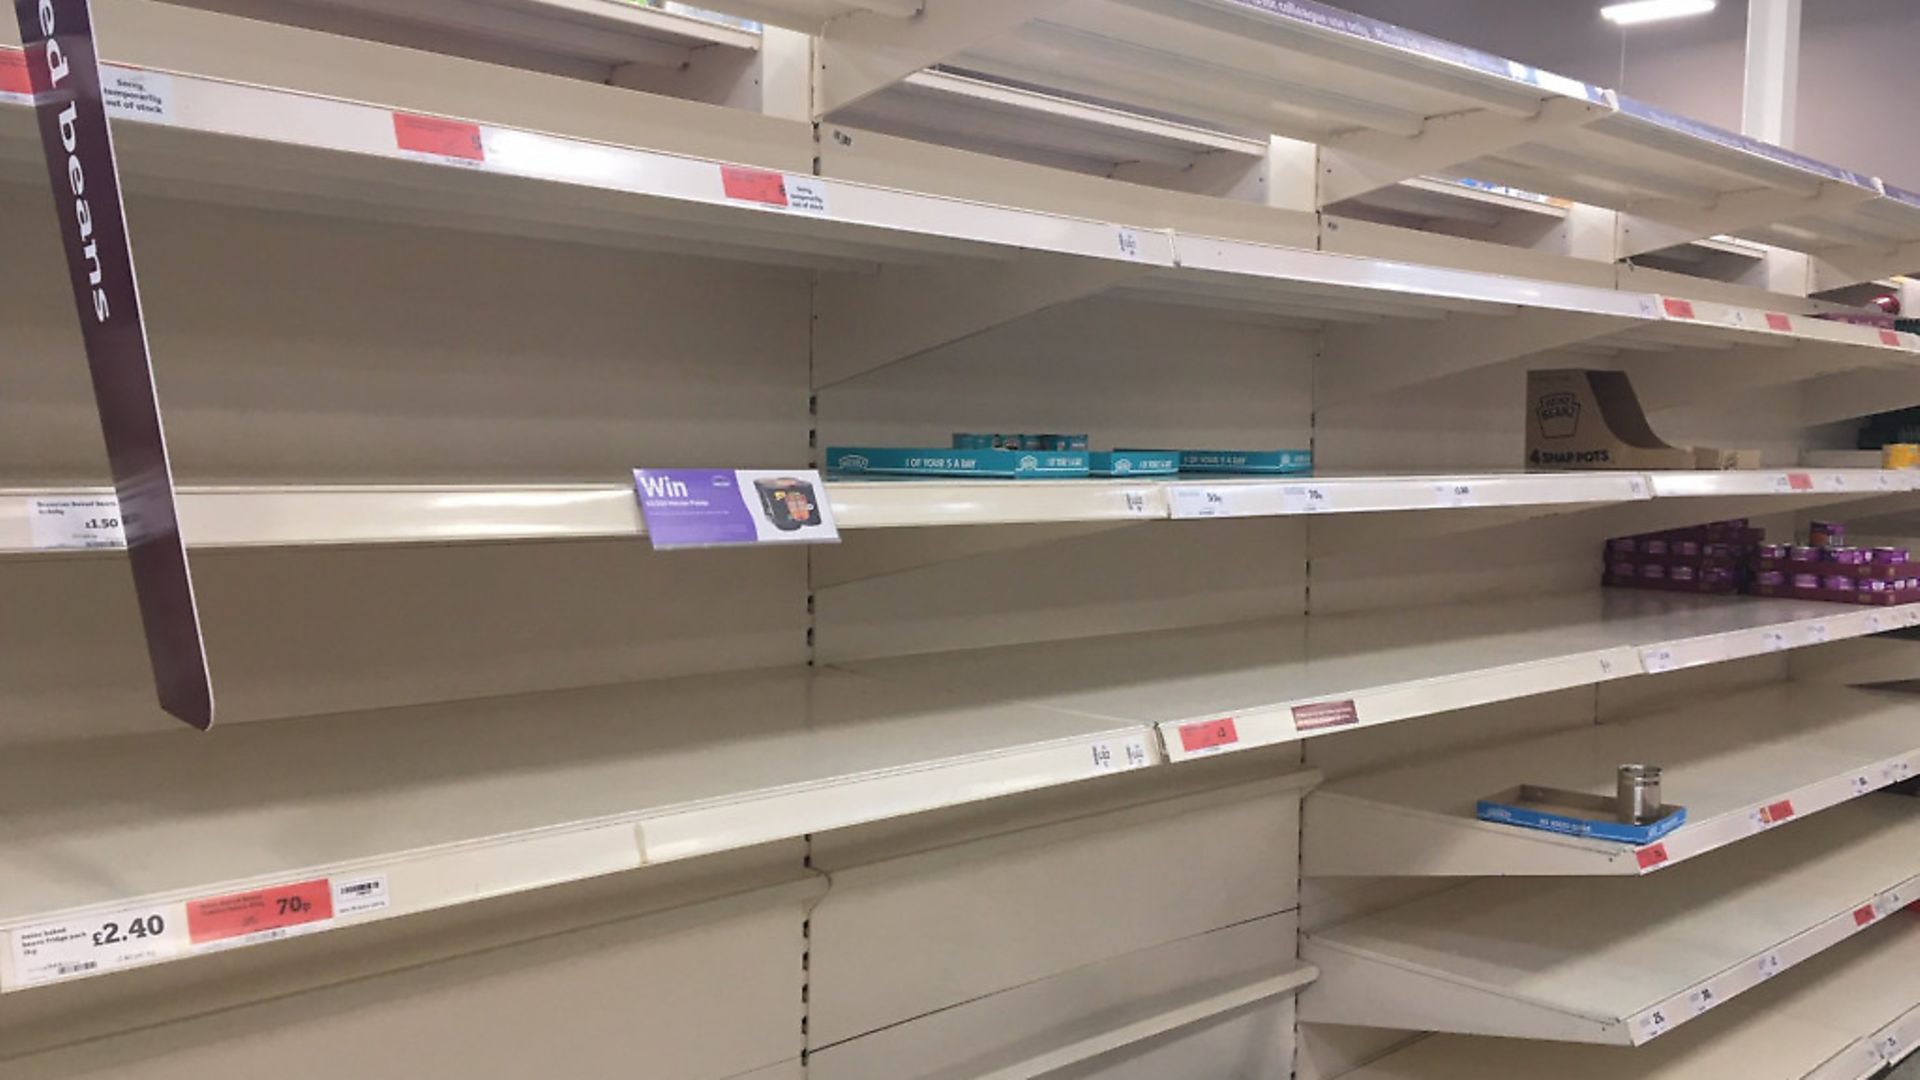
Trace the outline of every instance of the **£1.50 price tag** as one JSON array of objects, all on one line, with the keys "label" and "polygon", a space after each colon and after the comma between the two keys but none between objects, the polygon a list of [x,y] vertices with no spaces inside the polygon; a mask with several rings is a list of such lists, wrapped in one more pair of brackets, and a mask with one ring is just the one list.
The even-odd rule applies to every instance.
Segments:
[{"label": "\u00a31.50 price tag", "polygon": [[44,550],[71,549],[123,549],[127,543],[123,519],[117,497],[108,495],[49,496],[32,498],[28,503],[29,529],[34,548]]}]

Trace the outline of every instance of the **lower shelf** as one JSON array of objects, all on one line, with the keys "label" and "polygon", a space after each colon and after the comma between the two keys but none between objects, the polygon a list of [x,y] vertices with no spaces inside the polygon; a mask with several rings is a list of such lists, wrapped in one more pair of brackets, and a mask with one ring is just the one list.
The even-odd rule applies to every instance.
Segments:
[{"label": "lower shelf", "polygon": [[1656,1044],[1637,1048],[1592,1046],[1456,1035],[1432,1035],[1347,1075],[1345,1080],[1485,1080],[1490,1077],[1533,1077],[1557,1080],[1700,1080],[1723,1077],[1744,1080],[1863,1080],[1920,1046],[1920,916],[1909,910],[1888,919]]},{"label": "lower shelf", "polygon": [[[1303,872],[1312,876],[1633,875],[1666,870],[1697,856],[1910,778],[1920,766],[1920,696],[1795,683],[1781,683],[1618,722],[1451,755],[1322,786],[1306,801]],[[1687,824],[1656,843],[1637,846],[1481,821],[1474,816],[1477,799],[1525,782],[1611,795],[1617,766],[1628,761],[1661,765],[1665,801],[1688,807]]]},{"label": "lower shelf", "polygon": [[[1162,759],[1152,731],[1042,708],[999,704],[842,673],[791,668],[232,727],[215,737],[173,732],[15,750],[0,761],[0,924],[11,947],[0,953],[0,989],[11,990],[192,955],[233,944],[414,912],[1156,764]],[[191,926],[199,904],[284,906],[242,926]],[[110,922],[123,931],[138,919],[146,939],[84,946]],[[24,949],[57,938],[33,957]]]},{"label": "lower shelf", "polygon": [[1871,795],[1647,879],[1488,878],[1314,932],[1305,938],[1301,955],[1321,969],[1321,980],[1301,998],[1302,1018],[1315,1022],[1616,1045],[1641,1045],[1677,1028],[1850,937],[1909,904],[1920,891],[1920,802],[1901,795]]}]

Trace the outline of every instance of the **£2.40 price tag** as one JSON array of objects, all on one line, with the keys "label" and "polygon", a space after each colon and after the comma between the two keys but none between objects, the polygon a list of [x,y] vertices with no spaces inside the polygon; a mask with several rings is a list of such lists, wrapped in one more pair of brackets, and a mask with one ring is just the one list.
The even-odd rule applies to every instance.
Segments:
[{"label": "\u00a32.40 price tag", "polygon": [[191,947],[183,907],[175,903],[132,908],[19,928],[10,937],[13,978],[7,989],[18,989],[170,959],[183,955]]}]

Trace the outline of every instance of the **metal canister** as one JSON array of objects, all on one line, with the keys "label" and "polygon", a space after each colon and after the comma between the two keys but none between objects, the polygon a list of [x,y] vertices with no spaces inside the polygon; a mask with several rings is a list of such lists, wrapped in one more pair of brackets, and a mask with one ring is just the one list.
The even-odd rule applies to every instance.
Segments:
[{"label": "metal canister", "polygon": [[1663,804],[1661,788],[1662,769],[1657,766],[1641,764],[1624,764],[1619,767],[1617,777],[1617,813],[1622,822],[1644,825],[1659,819]]}]

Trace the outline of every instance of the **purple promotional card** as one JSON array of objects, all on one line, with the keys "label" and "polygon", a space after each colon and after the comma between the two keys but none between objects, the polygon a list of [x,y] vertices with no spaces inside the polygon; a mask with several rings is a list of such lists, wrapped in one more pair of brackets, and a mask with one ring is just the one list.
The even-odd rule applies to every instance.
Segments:
[{"label": "purple promotional card", "polygon": [[838,542],[837,527],[819,474],[812,470],[635,469],[634,484],[649,537],[655,549],[784,543]]}]

